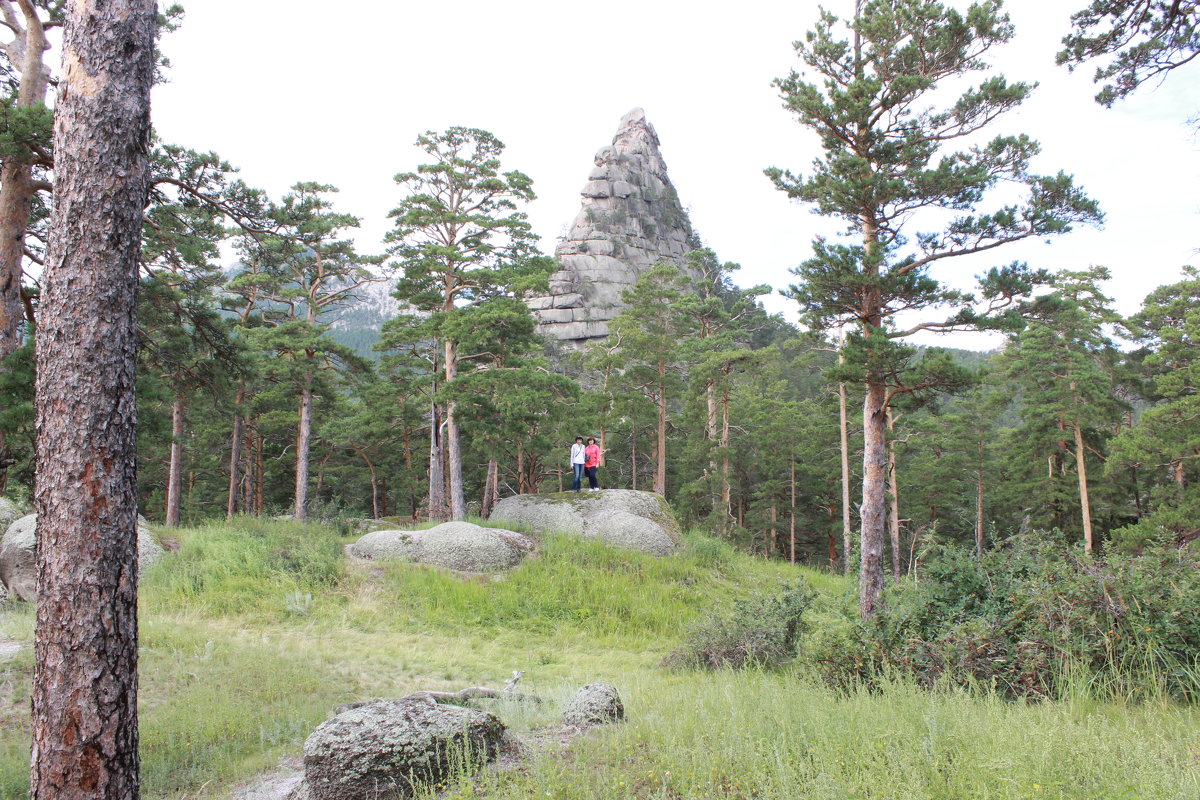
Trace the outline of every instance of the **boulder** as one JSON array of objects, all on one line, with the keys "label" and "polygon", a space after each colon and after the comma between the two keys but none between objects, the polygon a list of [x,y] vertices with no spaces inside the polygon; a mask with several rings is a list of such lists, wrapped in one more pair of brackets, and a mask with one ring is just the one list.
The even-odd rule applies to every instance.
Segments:
[{"label": "boulder", "polygon": [[417,786],[443,779],[458,769],[475,770],[494,759],[500,748],[505,726],[495,715],[486,712],[419,699],[403,699],[372,702],[347,710],[320,725],[307,739],[304,746],[305,786],[311,800],[370,800],[412,795]]},{"label": "boulder", "polygon": [[25,513],[19,505],[12,501],[6,498],[0,497],[0,529],[5,529],[20,517],[24,516]]},{"label": "boulder", "polygon": [[458,521],[444,523],[426,530],[387,530],[368,533],[350,547],[351,555],[368,559],[401,558],[458,571],[483,573],[503,571],[519,564],[523,558],[535,549],[535,542],[525,535],[507,530],[488,528],[466,522]]},{"label": "boulder", "polygon": [[[36,582],[37,578],[36,559],[36,514],[29,514],[11,523],[0,541],[0,580],[12,596],[21,600],[32,602],[36,600]],[[144,570],[161,559],[164,551],[143,518],[138,516],[138,554],[139,570]]]},{"label": "boulder", "polygon": [[575,694],[564,712],[562,721],[565,726],[581,728],[621,721],[625,718],[623,705],[618,692],[612,685],[604,683],[592,683],[580,688]]},{"label": "boulder", "polygon": [[535,532],[557,532],[599,539],[614,546],[659,555],[668,555],[678,547],[680,536],[680,527],[670,508],[661,496],[651,492],[612,489],[593,492],[563,492],[534,495],[519,495],[503,499],[493,511],[490,520],[522,527]]}]

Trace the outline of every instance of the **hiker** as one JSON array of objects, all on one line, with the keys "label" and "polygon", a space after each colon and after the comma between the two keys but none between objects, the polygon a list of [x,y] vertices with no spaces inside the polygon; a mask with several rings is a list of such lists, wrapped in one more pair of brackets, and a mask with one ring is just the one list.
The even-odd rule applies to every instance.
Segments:
[{"label": "hiker", "polygon": [[581,484],[585,469],[586,451],[583,436],[577,436],[571,447],[570,454],[570,463],[573,469],[573,476],[572,491],[578,493],[581,488]]},{"label": "hiker", "polygon": [[600,487],[598,482],[597,471],[600,464],[601,450],[594,437],[588,437],[587,444],[585,451],[585,469],[589,482],[589,491],[598,491]]}]

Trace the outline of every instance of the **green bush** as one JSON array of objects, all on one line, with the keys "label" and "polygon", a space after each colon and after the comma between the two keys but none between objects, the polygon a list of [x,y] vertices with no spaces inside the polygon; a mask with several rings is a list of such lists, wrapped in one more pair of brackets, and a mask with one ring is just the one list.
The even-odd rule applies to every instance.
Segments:
[{"label": "green bush", "polygon": [[777,593],[756,595],[736,602],[729,610],[693,627],[682,646],[666,657],[665,664],[670,667],[709,669],[756,667],[777,667],[796,657],[797,643],[805,628],[803,616],[816,595],[805,580],[800,579],[782,585]]},{"label": "green bush", "polygon": [[810,659],[830,683],[841,686],[874,682],[894,672],[912,676],[926,688],[941,684],[986,687],[1010,697],[1060,696],[1083,683],[1105,695],[1126,697],[1161,694],[1190,699],[1196,693],[1196,659],[1200,651],[1200,560],[1191,550],[1166,547],[1150,549],[1137,556],[1115,553],[1097,559],[1080,553],[1055,534],[1036,534],[1012,539],[978,559],[968,550],[947,548],[932,556],[919,580],[894,588],[886,608],[874,620],[856,623],[837,635],[824,635],[809,646]]}]

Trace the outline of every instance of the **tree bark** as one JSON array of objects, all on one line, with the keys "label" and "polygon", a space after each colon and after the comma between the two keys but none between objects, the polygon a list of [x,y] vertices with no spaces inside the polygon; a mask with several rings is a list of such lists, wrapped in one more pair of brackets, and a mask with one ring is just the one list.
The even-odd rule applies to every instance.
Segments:
[{"label": "tree bark", "polygon": [[[20,325],[26,316],[21,292],[26,231],[29,225],[36,189],[32,186],[33,154],[23,147],[23,153],[5,158],[0,176],[0,360],[5,359],[21,346]],[[45,105],[50,75],[42,57],[49,47],[42,22],[32,0],[20,0],[19,4],[25,21],[25,31],[14,31],[14,41],[7,47],[12,65],[21,75],[15,107],[29,108]]]},{"label": "tree bark", "polygon": [[[465,497],[462,472],[462,461],[460,435],[456,415],[456,403],[452,400],[446,404],[446,448],[448,463],[449,493],[449,517],[452,521],[465,519]],[[448,387],[456,378],[457,366],[457,348],[453,341],[448,340],[444,343],[445,363],[445,379]]]},{"label": "tree bark", "polygon": [[241,410],[245,397],[245,390],[243,386],[239,386],[235,399],[235,414],[233,419],[229,468],[230,473],[227,500],[227,519],[233,518],[237,511],[237,499],[239,480],[239,465],[243,420]]},{"label": "tree bark", "polygon": [[721,529],[723,534],[728,532],[728,523],[732,519],[730,465],[729,453],[730,437],[730,416],[729,412],[730,398],[727,383],[722,394],[722,417],[720,439],[721,456],[720,460],[721,482],[721,498],[723,513]]},{"label": "tree bark", "polygon": [[36,420],[36,497],[39,572],[32,706],[31,797],[36,800],[136,800],[139,795],[137,705],[137,513],[135,372],[137,337],[135,312],[142,213],[148,196],[149,100],[152,80],[156,10],[153,0],[110,0],[104,3],[70,3],[64,35],[64,66],[55,122],[56,190],[37,341]]},{"label": "tree bark", "polygon": [[981,437],[977,442],[977,452],[978,464],[976,472],[977,483],[976,490],[976,516],[975,535],[977,556],[982,558],[983,550],[984,526],[984,483],[983,466],[984,444]]},{"label": "tree bark", "polygon": [[882,554],[885,528],[886,438],[886,388],[882,381],[872,377],[866,387],[863,416],[864,435],[863,490],[861,517],[860,611],[863,618],[872,617],[882,606],[883,579]]},{"label": "tree bark", "polygon": [[895,443],[892,437],[894,429],[894,415],[890,407],[886,411],[887,428],[889,439],[887,446],[887,487],[889,498],[889,506],[888,525],[891,548],[891,554],[893,577],[898,580],[900,576],[900,530],[898,504],[898,479],[896,469]]},{"label": "tree bark", "polygon": [[[484,492],[481,502],[481,517],[486,520],[499,499],[498,474],[498,460],[493,458],[488,461]],[[561,470],[560,472],[560,492],[561,490]]]},{"label": "tree bark", "polygon": [[428,475],[429,492],[428,515],[430,520],[443,521],[447,519],[447,509],[445,489],[441,407],[434,402],[431,406],[431,418],[430,455]]},{"label": "tree bark", "polygon": [[297,433],[294,497],[294,509],[293,516],[296,521],[303,521],[307,520],[309,479],[309,461],[311,445],[311,434],[313,410],[313,378],[310,374],[305,376],[301,392]]},{"label": "tree bark", "polygon": [[[843,549],[843,573],[849,575],[851,568],[850,560],[852,531],[851,522],[849,452],[847,397],[846,383],[842,382],[838,386],[840,423],[839,421],[840,441],[841,475]],[[844,333],[839,344],[839,364],[845,364],[844,345]]]},{"label": "tree bark", "polygon": [[1093,550],[1093,531],[1090,513],[1090,503],[1087,482],[1087,477],[1085,451],[1081,427],[1076,423],[1073,428],[1081,510],[1084,536],[1085,552],[1090,554]]},{"label": "tree bark", "polygon": [[165,522],[167,526],[178,527],[181,523],[182,473],[182,456],[186,402],[184,395],[179,393],[172,404],[172,438],[170,448],[167,488],[167,496]]},{"label": "tree bark", "polygon": [[656,456],[656,464],[653,485],[653,491],[665,497],[666,491],[666,438],[667,404],[665,380],[666,365],[664,361],[658,361],[658,368],[659,384],[657,395]]}]

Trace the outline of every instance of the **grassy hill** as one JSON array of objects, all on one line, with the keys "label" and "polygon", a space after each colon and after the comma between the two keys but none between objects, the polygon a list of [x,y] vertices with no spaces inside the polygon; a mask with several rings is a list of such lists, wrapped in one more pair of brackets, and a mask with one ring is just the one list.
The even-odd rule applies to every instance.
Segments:
[{"label": "grassy hill", "polygon": [[[561,700],[583,683],[604,679],[620,688],[629,722],[593,732],[562,750],[556,740],[522,768],[448,787],[448,798],[1131,798],[1194,798],[1200,796],[1200,762],[1195,745],[1200,712],[1164,701],[1132,705],[1099,702],[1082,693],[1064,702],[1012,703],[984,694],[924,692],[900,681],[873,692],[833,692],[811,679],[801,663],[781,671],[679,672],[662,668],[662,658],[680,643],[689,627],[734,600],[802,576],[819,592],[809,620],[826,635],[835,635],[853,612],[853,587],[844,578],[749,557],[713,540],[693,535],[680,555],[659,559],[566,538],[547,537],[539,556],[500,578],[463,579],[438,570],[402,564],[352,566],[341,556],[346,537],[333,527],[246,519],[176,532],[181,548],[145,575],[142,591],[141,699],[144,797],[225,797],[236,783],[299,753],[304,737],[341,702],[474,685],[500,686],[513,670],[523,670],[522,690]],[[0,669],[0,799],[26,797],[28,686],[33,657],[29,647]],[[498,712],[518,733],[553,724],[558,708],[501,707]],[[32,634],[32,608],[0,605],[0,634],[28,643]]]}]

